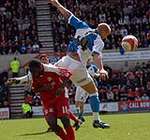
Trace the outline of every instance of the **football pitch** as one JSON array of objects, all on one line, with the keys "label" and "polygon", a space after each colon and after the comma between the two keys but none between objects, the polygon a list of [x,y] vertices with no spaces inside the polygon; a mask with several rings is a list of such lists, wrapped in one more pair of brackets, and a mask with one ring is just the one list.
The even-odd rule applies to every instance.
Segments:
[{"label": "football pitch", "polygon": [[[138,113],[134,114],[124,114],[102,115],[101,118],[105,121],[110,123],[111,127],[110,129],[98,129],[94,128],[91,126],[92,120],[92,116],[88,116],[84,118],[86,118],[86,122],[82,126],[76,133],[76,140],[150,140],[150,113]],[[0,140],[57,140],[57,138],[52,132],[50,133],[44,133],[47,129],[47,125],[44,120],[43,118],[38,118],[36,119],[28,119],[8,120],[4,120],[0,121]]]}]

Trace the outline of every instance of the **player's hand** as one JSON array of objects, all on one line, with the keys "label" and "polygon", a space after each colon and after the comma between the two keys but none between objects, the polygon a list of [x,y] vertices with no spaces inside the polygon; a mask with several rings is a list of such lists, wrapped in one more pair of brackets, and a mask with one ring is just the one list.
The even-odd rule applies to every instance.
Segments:
[{"label": "player's hand", "polygon": [[105,81],[109,78],[108,73],[106,70],[102,69],[99,71],[100,75],[100,80]]}]

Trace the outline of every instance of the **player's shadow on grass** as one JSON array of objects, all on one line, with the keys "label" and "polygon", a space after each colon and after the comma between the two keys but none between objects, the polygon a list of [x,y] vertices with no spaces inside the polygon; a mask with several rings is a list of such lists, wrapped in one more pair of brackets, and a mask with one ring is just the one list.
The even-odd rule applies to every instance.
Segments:
[{"label": "player's shadow on grass", "polygon": [[39,135],[43,135],[51,132],[44,131],[42,132],[38,132],[32,133],[22,134],[18,136],[26,136]]}]

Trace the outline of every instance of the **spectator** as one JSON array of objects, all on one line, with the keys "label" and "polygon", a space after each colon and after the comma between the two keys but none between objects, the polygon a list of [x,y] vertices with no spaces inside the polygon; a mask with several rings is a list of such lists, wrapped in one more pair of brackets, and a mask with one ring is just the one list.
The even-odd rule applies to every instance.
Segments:
[{"label": "spectator", "polygon": [[10,68],[12,72],[12,77],[17,77],[19,73],[20,67],[20,62],[15,56],[13,60],[11,60],[10,64]]},{"label": "spectator", "polygon": [[99,88],[99,97],[102,102],[106,102],[107,100],[107,93],[106,95],[107,91],[107,87],[103,86],[104,87]]},{"label": "spectator", "polygon": [[141,101],[141,97],[137,96],[136,96],[134,100],[137,101]]},{"label": "spectator", "polygon": [[26,45],[24,40],[22,40],[22,42],[19,47],[18,50],[20,53],[21,54],[26,54],[27,52],[27,45]]},{"label": "spectator", "polygon": [[60,47],[60,51],[62,52],[66,52],[67,50],[67,43],[66,45],[65,41],[63,41]]},{"label": "spectator", "polygon": [[146,96],[148,95],[144,93],[144,94],[141,98],[141,100],[149,100],[149,96]]},{"label": "spectator", "polygon": [[150,98],[150,81],[147,81],[146,88],[146,93]]},{"label": "spectator", "polygon": [[75,102],[74,96],[75,98],[75,93],[76,87],[73,85],[69,87],[71,88],[68,89],[69,100],[70,104],[74,104]]},{"label": "spectator", "polygon": [[0,74],[0,107],[8,107],[9,105],[9,89],[6,83],[6,82],[8,78],[8,73],[6,72],[4,72]]},{"label": "spectator", "polygon": [[28,41],[30,41],[32,45],[34,41],[37,36],[36,17],[36,11],[35,4],[35,0],[26,0],[28,1],[21,0],[17,0],[9,1],[11,0],[1,1],[0,16],[0,31],[1,29],[0,38],[0,54],[4,55],[5,54],[13,53],[18,52],[22,54],[27,53],[27,47]]},{"label": "spectator", "polygon": [[106,94],[107,94],[107,101],[110,102],[114,101],[114,93],[110,90],[108,90]]},{"label": "spectator", "polygon": [[35,93],[35,95],[33,97],[33,104],[32,102],[33,106],[40,106],[41,104],[40,96],[39,93]]},{"label": "spectator", "polygon": [[119,87],[116,85],[115,84],[112,88],[112,91],[114,95],[114,99],[115,101],[119,101],[120,99],[119,91]]},{"label": "spectator", "polygon": [[25,118],[32,118],[33,113],[32,108],[29,103],[25,102],[22,104],[22,111]]},{"label": "spectator", "polygon": [[30,92],[31,91],[26,91],[25,98],[25,102],[31,105],[32,105],[33,101],[32,91]]},{"label": "spectator", "polygon": [[35,41],[32,47],[32,53],[39,53],[40,48],[39,44]]},{"label": "spectator", "polygon": [[125,87],[126,86],[122,87],[121,86],[119,93],[120,97],[120,101],[127,101],[128,97],[127,91]]}]

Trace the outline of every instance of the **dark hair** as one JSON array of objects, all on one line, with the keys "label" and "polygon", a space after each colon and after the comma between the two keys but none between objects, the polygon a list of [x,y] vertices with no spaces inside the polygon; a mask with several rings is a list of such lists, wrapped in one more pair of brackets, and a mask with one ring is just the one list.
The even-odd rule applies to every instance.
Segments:
[{"label": "dark hair", "polygon": [[36,60],[33,60],[29,62],[29,69],[31,73],[35,73],[33,72],[38,71],[36,70],[41,68],[41,62],[40,62]]},{"label": "dark hair", "polygon": [[39,59],[41,60],[44,56],[44,58],[49,56],[46,54],[40,54]]}]

